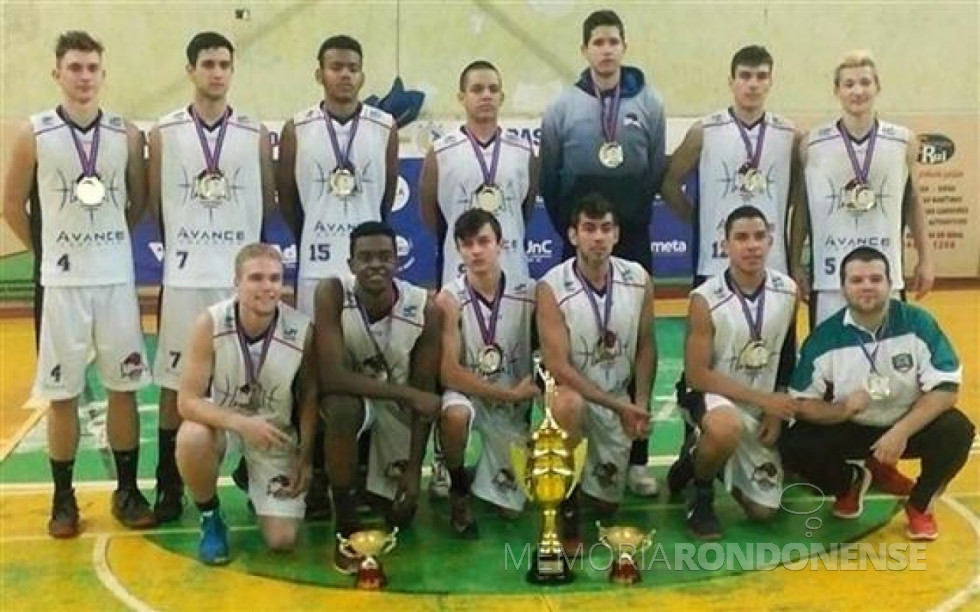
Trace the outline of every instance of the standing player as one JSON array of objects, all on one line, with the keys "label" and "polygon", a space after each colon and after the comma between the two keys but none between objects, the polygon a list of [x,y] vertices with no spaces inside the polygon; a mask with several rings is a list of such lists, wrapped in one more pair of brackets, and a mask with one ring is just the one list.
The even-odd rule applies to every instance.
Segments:
[{"label": "standing player", "polygon": [[[918,181],[914,169],[918,148],[916,136],[907,128],[878,120],[873,103],[881,88],[874,60],[865,52],[850,52],[835,69],[834,88],[843,112],[840,119],[810,131],[800,148],[801,166],[805,169],[806,191],[794,214],[791,262],[802,291],[813,291],[810,303],[811,329],[846,305],[839,279],[839,266],[843,255],[860,245],[880,249],[887,257],[895,278],[892,287],[897,298],[904,290],[902,257],[904,227],[909,227],[918,255],[913,287],[918,299],[930,291],[934,278],[931,244],[928,239],[924,210],[918,196]],[[809,236],[813,279],[800,265],[803,242]]]},{"label": "standing player", "polygon": [[[528,277],[505,272],[500,266],[502,233],[500,224],[494,215],[482,209],[471,209],[459,216],[454,224],[453,236],[466,272],[445,285],[435,300],[443,320],[442,339],[441,379],[446,390],[443,396],[439,430],[447,467],[451,478],[451,526],[455,533],[467,537],[477,537],[476,523],[470,508],[470,492],[511,515],[523,509],[525,499],[510,465],[511,444],[523,444],[527,442],[529,401],[538,395],[538,388],[531,378],[531,328],[534,305],[535,283]],[[482,450],[472,483],[464,465],[464,455],[470,431],[475,427],[482,436]]]},{"label": "standing player", "polygon": [[159,438],[160,457],[157,469],[157,497],[154,510],[160,522],[176,520],[182,512],[182,485],[174,457],[175,439],[180,420],[177,410],[177,391],[184,364],[183,357],[198,313],[234,294],[234,259],[242,246],[259,241],[264,212],[274,205],[274,178],[269,133],[258,121],[230,107],[226,98],[234,71],[234,48],[228,39],[214,31],[195,34],[186,48],[187,72],[194,87],[193,103],[163,116],[150,132],[150,208],[161,218],[165,249],[163,282],[159,310],[159,342],[154,367],[155,378],[161,388]]},{"label": "standing player", "polygon": [[[16,236],[32,248],[40,261],[41,283],[44,288],[41,315],[40,348],[33,393],[51,402],[48,414],[48,452],[55,486],[48,532],[55,538],[75,537],[79,532],[79,514],[72,482],[79,437],[78,399],[84,385],[86,367],[91,353],[108,393],[108,440],[114,456],[119,488],[112,495],[112,514],[130,528],[152,527],[156,522],[148,503],[136,486],[140,428],[134,392],[150,382],[141,327],[129,230],[144,212],[146,183],[143,160],[144,139],[136,127],[118,115],[99,108],[99,94],[104,79],[103,46],[85,31],[71,31],[60,35],[55,50],[56,64],[52,74],[62,93],[61,105],[33,116],[18,130],[5,180],[4,213]],[[24,204],[30,200],[30,220]]]},{"label": "standing player", "polygon": [[498,121],[499,110],[504,100],[501,76],[495,66],[479,59],[466,66],[460,76],[458,98],[466,113],[466,124],[457,132],[452,132],[436,140],[426,156],[420,179],[421,216],[426,225],[438,236],[442,245],[439,287],[451,283],[462,271],[462,260],[453,237],[446,229],[454,227],[458,217],[469,209],[478,208],[491,213],[497,218],[502,230],[501,268],[514,278],[528,276],[528,264],[524,247],[525,223],[529,220],[537,193],[536,177],[537,169],[536,159],[526,142],[501,130]]},{"label": "standing player", "polygon": [[350,272],[344,257],[349,251],[349,235],[356,226],[365,221],[386,219],[392,205],[398,178],[398,144],[397,127],[392,117],[383,111],[362,104],[358,96],[364,81],[362,47],[354,38],[341,35],[328,38],[320,46],[315,78],[323,87],[324,101],[298,113],[284,125],[280,141],[279,186],[280,205],[299,245],[296,305],[298,309],[312,317],[316,287],[321,278],[347,276]]},{"label": "standing player", "polygon": [[[598,194],[587,194],[576,201],[567,237],[576,248],[576,256],[551,269],[537,285],[537,324],[545,364],[558,382],[579,394],[586,404],[559,397],[554,417],[570,435],[570,448],[574,448],[583,435],[589,438],[588,455],[581,483],[582,492],[598,501],[600,509],[613,512],[624,494],[632,439],[646,437],[650,430],[649,397],[657,370],[655,338],[651,332],[654,319],[653,281],[640,264],[610,255],[619,237],[619,226],[612,204]],[[578,539],[577,500],[574,493],[562,507],[564,539],[570,544]]]},{"label": "standing player", "polygon": [[[665,121],[662,97],[638,68],[622,65],[626,48],[624,24],[614,11],[602,10],[591,13],[583,23],[581,51],[589,65],[575,85],[567,89],[546,111],[542,121],[541,152],[541,193],[555,230],[564,237],[570,218],[570,208],[580,195],[594,191],[601,193],[614,206],[621,234],[613,252],[615,256],[640,263],[649,274],[653,274],[649,230],[654,195],[659,191],[665,167]],[[628,477],[630,489],[639,495],[657,495],[657,481],[647,472],[648,440],[639,440],[633,446]],[[566,238],[563,259],[573,257],[576,249]]]},{"label": "standing player", "polygon": [[[394,230],[379,222],[366,222],[356,227],[350,236],[351,254],[348,262],[354,276],[327,279],[317,287],[315,328],[322,396],[320,408],[325,422],[326,465],[333,499],[336,531],[346,537],[357,530],[355,478],[357,468],[359,435],[371,429],[366,491],[383,499],[388,523],[405,527],[411,520],[417,504],[421,466],[432,420],[437,417],[441,398],[435,393],[439,366],[440,317],[426,290],[393,278],[397,259]],[[334,557],[335,568],[345,573],[356,572],[357,562],[342,555],[338,542]]]},{"label": "standing player", "polygon": [[688,317],[688,332],[685,347],[685,372],[691,389],[680,395],[680,404],[700,432],[693,455],[681,459],[693,462],[693,481],[687,514],[688,529],[698,538],[711,539],[722,536],[713,505],[715,476],[723,469],[726,487],[752,520],[763,520],[775,515],[780,503],[783,472],[779,455],[774,447],[781,430],[782,421],[793,417],[796,402],[787,394],[775,391],[790,381],[778,381],[779,357],[786,335],[795,322],[796,284],[788,275],[765,265],[773,242],[771,226],[761,210],[746,204],[727,215],[724,228],[728,267],[692,291]]},{"label": "standing player", "polygon": [[289,551],[294,547],[298,529],[305,510],[301,495],[309,484],[316,417],[316,373],[313,335],[309,318],[281,302],[283,268],[279,251],[271,245],[256,243],[245,246],[233,261],[236,296],[214,304],[196,318],[186,350],[187,365],[180,380],[179,407],[183,420],[177,438],[177,458],[182,475],[201,514],[201,536],[198,552],[201,562],[213,565],[229,562],[227,530],[220,513],[216,485],[221,461],[229,442],[240,447],[248,466],[249,479],[248,490],[264,540],[272,551]]}]

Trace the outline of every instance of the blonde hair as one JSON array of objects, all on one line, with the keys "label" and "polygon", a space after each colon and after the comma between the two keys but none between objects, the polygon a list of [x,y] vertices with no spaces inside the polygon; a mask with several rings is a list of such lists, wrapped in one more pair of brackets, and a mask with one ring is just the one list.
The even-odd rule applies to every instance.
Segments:
[{"label": "blonde hair", "polygon": [[879,77],[875,62],[870,52],[866,50],[853,50],[848,52],[844,55],[835,69],[834,76],[834,86],[839,88],[840,82],[841,70],[848,68],[868,67],[871,69],[876,86],[880,88]]},{"label": "blonde hair", "polygon": [[235,261],[235,276],[236,280],[240,279],[242,267],[246,261],[262,257],[272,259],[282,264],[282,257],[280,251],[271,244],[257,242],[243,246],[236,256]]}]

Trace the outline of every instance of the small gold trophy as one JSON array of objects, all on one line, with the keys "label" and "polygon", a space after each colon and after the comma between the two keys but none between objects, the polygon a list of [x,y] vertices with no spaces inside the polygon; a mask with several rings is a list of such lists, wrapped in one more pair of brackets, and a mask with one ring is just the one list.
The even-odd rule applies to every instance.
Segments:
[{"label": "small gold trophy", "polygon": [[653,544],[656,529],[645,534],[637,528],[628,526],[614,526],[606,528],[601,525],[600,521],[596,521],[597,528],[600,542],[606,545],[612,553],[613,559],[609,576],[610,582],[622,585],[631,585],[641,581],[639,569],[634,559],[635,555],[641,552]]},{"label": "small gold trophy", "polygon": [[356,572],[355,587],[363,589],[375,590],[383,588],[387,583],[387,578],[382,566],[375,556],[390,552],[397,544],[398,527],[394,527],[390,533],[386,533],[382,530],[366,530],[355,532],[348,538],[343,537],[340,533],[336,534],[342,554],[351,559],[363,558]]},{"label": "small gold trophy", "polygon": [[540,540],[527,576],[528,581],[537,584],[561,584],[571,582],[574,578],[557,532],[557,512],[560,504],[572,491],[579,480],[585,461],[587,442],[583,439],[572,455],[567,448],[568,434],[555,422],[552,410],[557,398],[557,386],[555,380],[542,366],[540,356],[536,354],[534,358],[534,372],[544,383],[544,419],[532,436],[527,447],[515,445],[511,447],[511,462],[517,478],[529,500],[536,500],[542,506],[542,523]]}]

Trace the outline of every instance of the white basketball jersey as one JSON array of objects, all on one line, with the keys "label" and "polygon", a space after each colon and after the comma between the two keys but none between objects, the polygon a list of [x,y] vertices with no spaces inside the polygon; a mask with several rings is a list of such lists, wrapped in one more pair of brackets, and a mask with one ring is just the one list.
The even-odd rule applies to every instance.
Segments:
[{"label": "white basketball jersey", "polygon": [[100,203],[86,206],[75,197],[75,185],[84,172],[72,135],[73,130],[86,156],[91,156],[93,140],[96,133],[95,123],[84,132],[65,121],[57,110],[49,110],[30,117],[35,139],[37,160],[36,171],[37,190],[41,219],[41,281],[43,286],[93,286],[133,282],[135,273],[129,233],[125,213],[129,204],[126,177],[128,158],[128,144],[125,121],[118,115],[102,110],[97,120],[99,137],[95,171],[105,188],[105,199]]},{"label": "white basketball jersey", "polygon": [[[502,349],[504,355],[501,371],[487,379],[492,383],[510,387],[531,373],[531,328],[534,310],[534,300],[535,282],[527,277],[510,276],[506,272],[502,278],[504,283],[497,314],[497,325],[493,341]],[[462,365],[473,372],[478,372],[478,360],[480,352],[485,345],[476,313],[478,308],[485,322],[489,326],[492,312],[491,305],[487,303],[477,294],[477,300],[473,300],[465,282],[465,276],[461,276],[442,289],[453,296],[459,306],[460,316],[461,353]]]},{"label": "white basketball jersey", "polygon": [[738,180],[739,170],[749,159],[736,119],[728,110],[722,110],[701,119],[703,127],[703,137],[699,168],[698,224],[700,228],[697,275],[711,276],[726,270],[729,260],[723,248],[725,220],[732,211],[742,205],[751,205],[762,211],[768,220],[773,238],[773,246],[770,252],[767,265],[783,272],[787,271],[786,220],[795,128],[788,120],[768,112],[755,125],[744,127],[753,151],[757,150],[763,126],[766,130],[757,169],[764,178],[759,191],[750,191],[740,188]]},{"label": "white basketball jersey", "polygon": [[[906,156],[909,144],[910,132],[905,127],[878,121],[875,146],[868,176],[868,185],[875,193],[876,206],[863,213],[852,212],[842,206],[846,185],[856,178],[848,153],[835,121],[812,131],[808,134],[805,172],[808,198],[813,268],[813,289],[818,290],[840,290],[839,265],[844,256],[858,246],[869,246],[877,249],[888,257],[894,289],[903,289],[902,240],[903,233],[902,208],[908,173]],[[858,163],[864,163],[871,135],[862,142],[852,142]]]},{"label": "white basketball jersey", "polygon": [[[476,190],[484,184],[482,170],[473,148],[463,131],[454,131],[436,140],[433,145],[438,167],[438,201],[447,229],[443,250],[442,283],[446,284],[463,272],[463,263],[457,251],[453,234],[454,224],[461,214],[476,206],[473,200]],[[505,273],[515,278],[529,276],[528,263],[524,246],[525,230],[523,207],[530,186],[529,163],[531,152],[526,142],[513,134],[501,133],[499,160],[494,183],[503,191],[503,205],[494,213],[501,225],[502,235],[502,250],[500,264]],[[487,169],[491,168],[495,141],[481,148]]]},{"label": "white basketball jersey", "polygon": [[[295,437],[295,428],[292,423],[294,399],[293,385],[302,361],[304,345],[311,323],[307,316],[280,302],[278,306],[279,312],[271,341],[257,378],[258,389],[249,388],[249,377],[236,326],[236,299],[232,298],[213,305],[208,309],[214,323],[213,332],[214,359],[211,389],[212,399],[217,405],[227,407],[241,413],[251,415],[250,401],[253,393],[260,393],[261,397],[257,413],[282,430]],[[263,341],[251,346],[253,364],[259,366]]]},{"label": "white basketball jersey", "polygon": [[410,375],[411,353],[425,325],[424,313],[428,294],[425,289],[400,280],[394,280],[397,298],[388,316],[369,324],[370,330],[366,326],[354,291],[355,277],[348,275],[341,279],[344,289],[344,303],[341,318],[345,349],[345,364],[354,371],[371,376],[387,370],[389,382],[407,384]]},{"label": "white basketball jersey", "polygon": [[386,154],[389,136],[394,124],[393,118],[386,112],[361,104],[355,137],[350,150],[350,159],[355,177],[355,189],[350,195],[342,196],[331,192],[330,177],[339,164],[331,143],[326,121],[332,122],[341,151],[345,151],[350,141],[353,119],[342,124],[328,116],[318,104],[295,115],[296,152],[295,177],[304,216],[298,259],[299,277],[316,279],[351,274],[347,262],[349,255],[349,234],[358,225],[367,221],[381,221],[381,207],[386,181]]},{"label": "white basketball jersey", "polygon": [[[248,116],[234,112],[228,117],[218,165],[227,182],[229,197],[223,200],[206,200],[196,196],[195,180],[207,170],[206,158],[192,117],[186,107],[162,117],[158,123],[161,146],[161,204],[165,247],[163,285],[179,287],[225,288],[234,286],[234,259],[241,247],[260,240],[263,211],[260,154],[261,123]],[[210,150],[214,152],[220,129],[203,130]]]},{"label": "white basketball jersey", "polygon": [[[708,306],[714,330],[711,369],[744,385],[769,392],[774,391],[783,343],[790,327],[794,322],[794,309],[797,288],[795,283],[787,274],[767,268],[764,289],[753,296],[746,296],[746,304],[753,321],[758,315],[759,302],[764,294],[764,305],[760,339],[768,351],[768,359],[764,367],[751,369],[740,365],[739,357],[752,340],[752,333],[741,304],[724,272],[712,277],[691,292],[704,298]],[[761,409],[753,405],[737,404],[744,410],[756,417],[761,416]]]},{"label": "white basketball jersey", "polygon": [[607,327],[616,336],[610,359],[600,358],[599,346],[602,339],[602,331],[597,321],[586,288],[574,270],[575,258],[568,259],[552,269],[542,278],[551,288],[565,319],[572,364],[584,375],[605,392],[616,395],[626,394],[634,374],[635,358],[640,331],[639,327],[648,275],[640,264],[612,256],[610,260],[613,274],[611,287],[607,286],[603,295],[595,295],[596,307],[601,317],[604,313],[605,305],[610,296],[613,301]]}]

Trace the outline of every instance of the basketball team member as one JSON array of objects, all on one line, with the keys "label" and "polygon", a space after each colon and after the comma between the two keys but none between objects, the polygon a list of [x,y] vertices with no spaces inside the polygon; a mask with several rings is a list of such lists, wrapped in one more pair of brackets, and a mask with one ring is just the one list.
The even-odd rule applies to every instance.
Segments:
[{"label": "basketball team member", "polygon": [[791,326],[795,324],[796,284],[788,275],[765,265],[774,242],[770,223],[760,209],[744,204],[726,216],[724,246],[728,256],[728,266],[693,290],[689,305],[687,338],[685,345],[685,371],[690,388],[678,401],[700,432],[693,453],[693,476],[687,514],[688,529],[698,538],[711,539],[721,537],[721,528],[713,506],[715,477],[723,469],[725,485],[750,519],[763,520],[772,517],[780,506],[783,473],[780,458],[774,446],[784,421],[793,417],[796,402],[788,394],[775,391],[789,382],[778,380],[780,350]]},{"label": "basketball team member", "polygon": [[278,179],[280,204],[299,245],[296,305],[298,309],[312,317],[317,282],[324,278],[350,275],[345,258],[349,250],[349,233],[361,222],[386,219],[392,205],[398,178],[398,135],[394,119],[384,111],[362,104],[358,96],[364,81],[362,48],[359,42],[348,36],[340,35],[325,39],[319,50],[315,79],[322,85],[324,97],[321,102],[296,114],[285,125],[281,134]]},{"label": "basketball team member", "polygon": [[[694,224],[696,238],[694,287],[698,286],[711,277],[723,273],[728,266],[729,258],[724,249],[726,218],[737,207],[749,205],[759,209],[771,223],[770,232],[773,242],[765,266],[781,273],[788,273],[786,236],[793,161],[799,136],[793,124],[784,118],[766,110],[765,106],[773,81],[773,57],[764,47],[753,45],[739,49],[730,61],[729,87],[732,93],[732,106],[695,121],[677,150],[671,155],[661,192],[666,203],[680,217]],[[693,441],[689,423],[679,463],[669,471],[668,485],[672,493],[681,492],[692,476],[691,463],[688,454]],[[781,369],[780,381],[788,382],[796,358],[795,328],[790,328],[778,362]],[[696,208],[680,186],[696,166],[698,170],[698,200]],[[682,379],[678,386],[683,392],[688,382]]]},{"label": "basketball team member", "polygon": [[[599,194],[588,194],[577,199],[568,230],[568,239],[576,248],[576,255],[549,271],[537,285],[537,323],[544,361],[558,383],[579,394],[585,403],[567,396],[558,400],[554,417],[569,434],[572,449],[583,436],[589,438],[588,455],[581,482],[581,492],[598,501],[600,511],[614,512],[624,493],[632,440],[648,436],[650,429],[649,398],[657,370],[656,347],[652,327],[654,320],[654,296],[652,280],[640,264],[611,256],[620,232],[613,205]],[[562,507],[564,539],[571,545],[577,538],[577,496],[573,494]]]},{"label": "basketball team member", "polygon": [[466,123],[456,132],[452,132],[436,140],[426,156],[420,179],[421,216],[426,225],[437,235],[442,245],[439,287],[454,281],[462,271],[461,257],[449,228],[453,228],[458,217],[469,209],[479,208],[493,214],[501,225],[502,235],[500,265],[504,272],[515,278],[528,276],[528,264],[524,247],[525,225],[530,218],[537,193],[537,163],[529,145],[517,136],[503,132],[498,122],[499,111],[504,99],[501,75],[494,65],[480,59],[466,66],[460,76],[458,98],[466,113]]},{"label": "basketball team member", "polygon": [[[884,252],[895,275],[892,288],[897,298],[904,290],[902,258],[904,227],[909,226],[918,256],[913,285],[918,299],[930,291],[934,280],[933,254],[927,233],[924,210],[918,196],[918,178],[914,170],[918,149],[917,138],[908,128],[878,120],[873,102],[881,88],[874,60],[865,52],[850,52],[835,69],[834,89],[843,110],[839,119],[810,131],[800,146],[800,163],[805,172],[806,189],[794,215],[791,261],[796,268],[794,275],[803,290],[812,291],[810,306],[811,329],[846,305],[839,279],[839,265],[844,255],[858,246],[870,246]],[[808,235],[811,247],[812,278],[799,264],[804,240]]]},{"label": "basketball team member", "polygon": [[935,540],[939,530],[933,511],[935,500],[967,462],[976,427],[955,407],[963,370],[950,342],[929,312],[888,296],[892,293],[889,259],[879,250],[861,246],[843,257],[839,271],[847,306],[816,327],[804,343],[799,364],[792,378],[791,393],[800,399],[799,420],[779,439],[785,465],[836,498],[831,512],[840,519],[857,519],[863,512],[863,499],[871,477],[868,469],[852,461],[873,459],[893,468],[900,458],[921,458],[921,473],[909,492],[905,508],[908,521],[907,536],[914,540]]},{"label": "basketball team member", "polygon": [[234,72],[234,48],[229,40],[216,32],[202,32],[193,37],[186,48],[186,70],[194,88],[193,102],[162,117],[150,132],[150,208],[161,219],[165,249],[163,283],[159,308],[159,342],[154,365],[155,380],[161,386],[159,438],[160,457],[157,469],[157,497],[154,510],[160,522],[176,520],[182,512],[182,486],[173,455],[179,419],[177,397],[184,355],[197,315],[212,305],[234,296],[234,260],[241,247],[259,241],[264,212],[274,206],[274,178],[269,131],[254,118],[229,106],[227,96]]},{"label": "basketball team member", "polygon": [[[394,278],[397,261],[395,233],[381,222],[364,222],[351,232],[349,265],[354,275],[324,280],[317,289],[315,325],[321,395],[320,407],[325,423],[326,465],[333,499],[336,531],[346,537],[359,529],[354,488],[358,456],[358,436],[371,429],[366,491],[382,499],[388,524],[404,527],[412,520],[417,504],[421,466],[432,420],[438,416],[441,401],[436,391],[440,354],[440,316],[426,290]],[[356,571],[357,562],[342,555],[338,542],[334,555],[335,568],[347,574]]]},{"label": "basketball team member", "polygon": [[[130,528],[152,527],[156,522],[148,503],[136,486],[140,428],[134,392],[150,382],[136,293],[130,231],[144,210],[146,191],[143,156],[144,139],[137,128],[115,113],[99,108],[99,93],[104,80],[103,45],[86,32],[72,31],[62,34],[56,43],[54,77],[63,99],[57,108],[34,115],[17,130],[5,179],[4,213],[15,235],[40,259],[41,283],[44,289],[41,311],[40,347],[33,394],[51,403],[47,416],[48,452],[55,487],[48,533],[55,538],[75,537],[79,532],[79,514],[72,482],[79,437],[78,402],[90,353],[108,393],[108,438],[116,466],[118,487],[112,496],[112,514]],[[24,204],[30,200],[30,220]]]},{"label": "basketball team member", "polygon": [[279,251],[271,245],[255,243],[243,247],[234,260],[235,296],[212,305],[196,319],[186,351],[187,366],[181,376],[178,404],[183,421],[178,432],[176,454],[180,471],[202,516],[198,555],[201,561],[212,566],[230,561],[226,527],[220,513],[216,485],[223,456],[229,443],[239,446],[249,467],[248,495],[255,509],[259,527],[267,546],[274,551],[289,551],[294,547],[305,504],[302,495],[309,483],[316,418],[316,374],[312,326],[308,317],[281,302],[283,267]]},{"label": "basketball team member", "polygon": [[[453,236],[466,272],[443,287],[436,300],[442,319],[442,354],[440,372],[444,389],[439,430],[447,468],[451,477],[451,526],[455,534],[470,538],[478,537],[477,526],[470,507],[470,494],[489,502],[510,516],[523,509],[525,498],[510,464],[511,444],[523,445],[527,442],[530,401],[540,393],[531,376],[531,326],[534,307],[535,283],[529,278],[501,270],[502,232],[498,219],[485,209],[473,208],[460,215],[454,223]],[[472,482],[464,466],[464,455],[470,432],[474,428],[480,432],[483,445]]]},{"label": "basketball team member", "polygon": [[[542,122],[541,149],[541,193],[554,229],[564,237],[570,222],[570,209],[579,195],[598,190],[614,206],[621,234],[613,252],[615,256],[640,263],[649,274],[653,274],[649,230],[654,195],[659,191],[665,167],[665,121],[662,97],[638,68],[622,65],[627,47],[623,22],[614,11],[602,10],[591,13],[583,23],[581,52],[589,65],[575,85],[570,87],[546,110]],[[628,477],[630,489],[638,495],[657,495],[657,481],[647,472],[648,440],[639,440],[633,446]],[[566,238],[563,255],[565,259],[575,256],[575,247]]]}]

